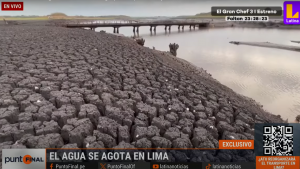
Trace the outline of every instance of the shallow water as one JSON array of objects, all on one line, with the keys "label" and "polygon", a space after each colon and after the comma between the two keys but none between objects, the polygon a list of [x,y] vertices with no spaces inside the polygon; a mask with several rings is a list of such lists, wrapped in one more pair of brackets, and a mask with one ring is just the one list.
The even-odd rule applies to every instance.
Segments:
[{"label": "shallow water", "polygon": [[[184,31],[178,32],[177,26],[173,26],[171,32],[164,33],[164,27],[157,27],[157,34],[151,34],[148,27],[141,27],[139,35],[145,39],[145,46],[152,48],[154,45],[155,49],[167,51],[169,43],[179,43],[178,56],[194,64],[207,70],[215,78],[228,87],[239,93],[252,98],[261,103],[267,111],[277,115],[278,114],[292,122],[298,114],[300,116],[300,53],[292,51],[268,48],[230,44],[229,41],[243,41],[270,42],[296,46],[300,44],[292,43],[289,40],[299,40],[296,35],[300,33],[300,30],[286,30],[268,29],[246,28],[219,28],[201,29],[189,30],[187,26]],[[129,36],[133,36],[132,27],[121,27],[119,33]],[[104,30],[113,33],[113,28],[98,28],[96,31]]]}]

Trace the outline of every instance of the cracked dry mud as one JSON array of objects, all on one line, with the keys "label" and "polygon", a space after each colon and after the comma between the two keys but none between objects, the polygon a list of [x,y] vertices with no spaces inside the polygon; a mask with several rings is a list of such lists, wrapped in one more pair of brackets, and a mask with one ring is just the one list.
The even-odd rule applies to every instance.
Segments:
[{"label": "cracked dry mud", "polygon": [[[99,33],[80,29],[70,29],[57,27],[21,25],[13,26],[0,26],[0,148],[83,148],[87,147],[92,148],[134,147],[139,148],[218,148],[218,139],[254,139],[253,132],[254,123],[275,122],[282,122],[281,118],[266,112],[253,101],[237,94],[189,64],[178,59],[139,45],[131,39],[103,33]],[[192,152],[188,154],[190,161],[254,161],[254,154],[252,150],[210,151]],[[174,159],[187,160],[186,155],[173,151]]]}]

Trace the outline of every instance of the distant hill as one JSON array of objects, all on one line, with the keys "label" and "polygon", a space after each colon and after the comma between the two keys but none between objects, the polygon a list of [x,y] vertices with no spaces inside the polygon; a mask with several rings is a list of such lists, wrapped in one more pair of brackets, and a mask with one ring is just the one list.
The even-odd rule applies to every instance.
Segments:
[{"label": "distant hill", "polygon": [[49,15],[48,16],[49,19],[66,19],[68,16],[66,14],[57,12],[55,13],[53,13]]},{"label": "distant hill", "polygon": [[124,15],[113,15],[97,16],[84,16],[80,15],[74,16],[69,16],[63,13],[60,13],[56,12],[58,13],[53,13],[49,15],[48,16],[49,19],[96,19],[94,18],[103,19],[109,19],[124,20],[128,20],[132,19],[131,17]]},{"label": "distant hill", "polygon": [[67,17],[67,15],[66,14],[57,12],[58,13],[53,13],[48,16],[54,16]]},{"label": "distant hill", "polygon": [[174,18],[179,19],[188,19],[202,17],[212,17],[211,14],[211,12],[207,12],[203,13],[199,13],[195,15],[183,15],[174,17]]},{"label": "distant hill", "polygon": [[123,15],[114,15],[96,16],[85,16],[81,15],[73,16],[68,16],[67,14],[60,12],[56,12],[45,16],[31,15],[25,15],[11,16],[5,15],[7,16],[0,16],[0,19],[5,18],[13,20],[21,20],[25,19],[28,20],[45,19],[43,20],[52,19],[95,19],[112,20],[133,20],[133,18],[129,16]]},{"label": "distant hill", "polygon": [[199,13],[194,16],[211,16],[211,12],[207,12],[203,13]]},{"label": "distant hill", "polygon": [[128,20],[133,19],[129,16],[123,15],[109,15],[105,16],[96,16],[98,17],[102,18],[100,17],[107,18],[112,18],[119,19]]},{"label": "distant hill", "polygon": [[28,15],[24,16],[26,15],[13,16],[3,15],[4,16],[0,16],[0,18],[7,18],[14,17],[23,18],[27,18],[38,17],[40,16],[34,15]]}]

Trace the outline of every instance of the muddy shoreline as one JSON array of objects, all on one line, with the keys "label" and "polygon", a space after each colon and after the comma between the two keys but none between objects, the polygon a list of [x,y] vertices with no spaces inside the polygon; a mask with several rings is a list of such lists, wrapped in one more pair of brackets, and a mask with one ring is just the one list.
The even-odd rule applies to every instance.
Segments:
[{"label": "muddy shoreline", "polygon": [[[83,148],[111,148],[116,147],[133,148],[217,148],[219,139],[235,139],[250,140],[254,139],[254,123],[284,122],[280,117],[267,112],[253,100],[240,95],[211,77],[205,70],[196,67],[188,62],[160,51],[156,51],[139,45],[130,38],[103,33],[88,31],[80,29],[70,29],[59,27],[28,24],[24,25],[16,25],[0,26],[0,75],[0,148],[7,148]],[[254,150],[247,150],[243,153],[222,150],[203,153],[197,162],[208,160],[213,161],[255,161]]]},{"label": "muddy shoreline", "polygon": [[288,45],[278,44],[267,42],[246,42],[234,41],[230,41],[232,42],[228,42],[236,45],[244,45],[260,47],[272,48],[279,49],[288,50],[298,52],[300,52],[300,47],[298,46],[294,46]]},{"label": "muddy shoreline", "polygon": [[236,27],[239,28],[258,28],[275,29],[300,29],[300,26],[298,25],[285,25],[282,20],[271,20],[267,22],[231,22],[225,21],[222,19],[217,19],[213,20],[208,20],[206,21],[210,22],[210,26],[216,28]]}]

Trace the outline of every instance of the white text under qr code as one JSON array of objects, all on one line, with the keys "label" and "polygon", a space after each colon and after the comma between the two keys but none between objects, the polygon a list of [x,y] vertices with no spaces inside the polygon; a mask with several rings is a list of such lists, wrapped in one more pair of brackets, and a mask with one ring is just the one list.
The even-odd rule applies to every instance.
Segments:
[{"label": "white text under qr code", "polygon": [[292,156],[293,154],[293,126],[264,126],[263,136],[263,140],[264,144],[263,147],[264,151],[264,155],[275,156]]}]

